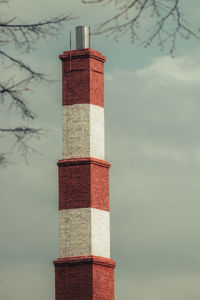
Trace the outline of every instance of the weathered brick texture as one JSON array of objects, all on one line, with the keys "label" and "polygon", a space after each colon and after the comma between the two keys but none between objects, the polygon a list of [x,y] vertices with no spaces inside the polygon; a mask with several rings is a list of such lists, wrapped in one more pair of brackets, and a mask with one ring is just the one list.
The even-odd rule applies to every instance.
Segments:
[{"label": "weathered brick texture", "polygon": [[54,261],[55,269],[55,274],[56,278],[55,282],[56,300],[114,300],[114,273],[115,263],[113,260],[100,257],[90,256],[86,257],[80,257],[59,259]]},{"label": "weathered brick texture", "polygon": [[82,159],[74,159],[62,160],[58,162],[59,170],[59,209],[82,208],[87,207],[91,207],[95,208],[109,211],[109,170],[110,164],[104,161],[96,159],[90,158],[86,158]]},{"label": "weathered brick texture", "polygon": [[68,105],[86,103],[94,104],[99,106],[104,107],[104,63],[107,58],[100,53],[94,50],[87,48],[89,49],[74,50],[65,52],[59,56],[62,61],[62,80],[63,84],[62,88],[63,96],[63,105]]}]

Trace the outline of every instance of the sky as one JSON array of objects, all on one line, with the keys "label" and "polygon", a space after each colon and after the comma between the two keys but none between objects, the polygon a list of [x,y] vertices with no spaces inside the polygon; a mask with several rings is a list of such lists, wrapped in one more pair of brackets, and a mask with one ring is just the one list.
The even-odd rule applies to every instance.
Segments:
[{"label": "sky", "polygon": [[[178,41],[175,57],[171,59],[168,48],[161,52],[156,45],[146,49],[132,45],[128,36],[124,37],[117,43],[111,39],[100,36],[92,36],[91,47],[103,53],[107,58],[105,65],[105,116],[106,160],[112,164],[110,171],[111,233],[111,257],[116,261],[115,282],[116,300],[200,300],[200,205],[199,201],[200,191],[199,179],[200,175],[200,81],[200,43],[194,40],[188,41]],[[10,53],[15,54],[36,69],[48,74],[50,78],[58,80],[54,83],[34,86],[25,96],[38,118],[31,126],[43,128],[46,133],[38,140],[29,142],[39,153],[30,156],[27,164],[16,150],[13,162],[0,170],[0,235],[1,239],[0,256],[0,300],[54,300],[54,270],[52,261],[58,257],[58,210],[57,160],[61,158],[61,64],[57,56],[69,48],[69,33],[71,29],[73,42],[75,26],[86,24],[93,26],[115,12],[113,6],[100,7],[83,5],[81,1],[13,0],[4,11],[5,15],[16,16],[24,22],[36,21],[60,14],[73,12],[78,18],[66,24],[58,37],[38,42],[36,50],[28,54],[17,54],[16,49],[9,49]],[[14,112],[7,113],[7,108],[1,107],[0,127],[15,124],[20,117]],[[195,0],[185,6],[186,11],[190,11],[192,25],[198,20],[200,5]],[[5,138],[0,141],[6,148],[12,143]],[[1,76],[11,76],[9,68]]]}]

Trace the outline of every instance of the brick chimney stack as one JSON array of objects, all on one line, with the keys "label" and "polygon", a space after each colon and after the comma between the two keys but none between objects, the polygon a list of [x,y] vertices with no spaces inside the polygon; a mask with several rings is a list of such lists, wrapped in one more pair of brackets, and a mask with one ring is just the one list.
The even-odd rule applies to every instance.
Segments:
[{"label": "brick chimney stack", "polygon": [[62,61],[62,71],[63,139],[63,159],[58,161],[59,177],[59,258],[54,261],[55,269],[55,300],[114,300],[114,273],[115,263],[110,257],[110,217],[109,194],[109,170],[110,164],[104,160],[104,63],[106,59],[100,52],[85,47],[89,47],[89,28],[85,26],[77,27],[77,41],[78,49],[67,51],[59,56]]}]

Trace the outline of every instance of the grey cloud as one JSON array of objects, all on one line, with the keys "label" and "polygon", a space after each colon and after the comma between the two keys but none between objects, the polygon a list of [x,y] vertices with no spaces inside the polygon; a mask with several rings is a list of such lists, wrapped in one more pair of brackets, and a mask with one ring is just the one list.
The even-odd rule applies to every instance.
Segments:
[{"label": "grey cloud", "polygon": [[[108,154],[113,165],[111,170],[112,238],[112,253],[119,261],[119,271],[129,274],[133,274],[137,278],[145,278],[149,276],[149,281],[153,286],[156,276],[177,276],[175,280],[182,274],[192,273],[198,276],[200,268],[198,254],[200,249],[199,236],[199,210],[198,200],[200,191],[198,181],[200,171],[199,166],[199,84],[196,80],[188,83],[175,80],[175,73],[171,79],[170,74],[166,74],[164,85],[157,75],[165,64],[165,58],[162,59],[164,63],[155,61],[152,66],[139,72],[132,72],[116,70],[108,74],[109,79],[106,86],[107,95],[110,100],[107,104],[107,129],[109,133],[107,140]],[[158,299],[182,299],[186,296],[179,291],[174,292],[174,296],[167,292],[164,298],[160,291]],[[154,295],[146,293],[143,297],[142,292],[136,296],[140,299],[155,299]],[[129,288],[127,294],[129,300],[134,291]],[[131,279],[127,279],[127,285],[131,286]],[[182,59],[182,69],[184,69],[184,59]],[[198,297],[191,294],[191,299]],[[191,58],[193,67],[197,69]],[[122,298],[122,292],[118,290],[119,294]],[[186,63],[184,74],[188,67]],[[169,290],[170,285],[166,284]],[[176,60],[172,63],[176,65]],[[149,69],[154,71],[149,73]]]}]

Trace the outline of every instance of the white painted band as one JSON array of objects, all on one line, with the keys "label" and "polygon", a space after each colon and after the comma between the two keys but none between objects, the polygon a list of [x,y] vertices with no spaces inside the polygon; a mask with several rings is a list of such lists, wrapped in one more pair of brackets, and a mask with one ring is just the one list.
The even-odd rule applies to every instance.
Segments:
[{"label": "white painted band", "polygon": [[104,108],[96,105],[90,104],[76,104],[70,105],[63,106],[63,159],[86,157],[93,157],[104,160]]},{"label": "white painted band", "polygon": [[59,256],[62,257],[81,256],[85,256],[92,255],[105,257],[110,258],[110,214],[109,212],[93,208],[77,208],[75,209],[68,209],[59,211]]}]

